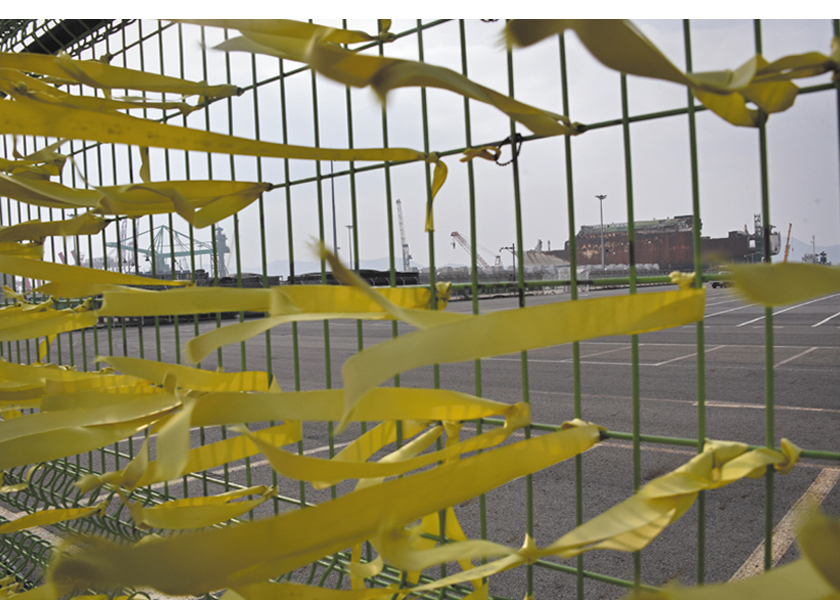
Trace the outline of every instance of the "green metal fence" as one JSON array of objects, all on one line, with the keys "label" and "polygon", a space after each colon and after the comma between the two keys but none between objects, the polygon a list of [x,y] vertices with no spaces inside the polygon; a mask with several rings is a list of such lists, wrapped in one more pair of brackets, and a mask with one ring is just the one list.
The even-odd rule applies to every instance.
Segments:
[{"label": "green metal fence", "polygon": [[[528,101],[585,122],[582,136],[547,138],[521,132],[513,121],[483,105],[439,90],[411,89],[395,91],[384,108],[371,99],[372,93],[335,84],[288,60],[210,50],[229,35],[225,30],[161,21],[5,21],[0,50],[66,52],[83,59],[107,57],[112,64],[191,79],[235,83],[243,92],[237,97],[211,101],[188,116],[169,111],[164,122],[258,139],[323,147],[412,147],[454,158],[466,148],[500,143],[507,166],[450,162],[450,181],[435,203],[438,232],[421,233],[425,205],[431,198],[432,168],[429,164],[312,162],[152,150],[152,173],[157,178],[255,179],[274,186],[254,204],[220,224],[229,240],[194,229],[173,215],[117,220],[100,235],[47,243],[46,260],[142,274],[195,277],[202,268],[210,285],[244,285],[298,284],[303,273],[319,271],[326,282],[326,265],[313,263],[307,247],[313,238],[341,248],[338,256],[358,269],[383,256],[392,286],[403,272],[397,201],[402,199],[414,261],[428,267],[427,285],[435,286],[438,267],[451,260],[444,226],[460,227],[471,242],[471,281],[455,286],[469,290],[469,311],[478,315],[490,301],[479,278],[478,244],[507,245],[515,258],[515,280],[494,284],[523,306],[546,299],[532,294],[564,285],[569,293],[556,299],[576,301],[583,290],[576,274],[575,235],[582,222],[595,220],[594,192],[627,199],[621,213],[613,207],[611,220],[636,220],[691,213],[695,223],[714,221],[722,207],[704,190],[704,160],[717,165],[712,145],[740,144],[751,135],[744,204],[769,228],[772,208],[795,200],[776,197],[768,149],[775,129],[795,128],[799,122],[780,114],[756,129],[734,134],[677,85],[655,100],[659,87],[600,68],[569,34],[530,51],[507,52],[496,45],[504,23],[475,21],[396,21],[394,43],[371,42],[366,51],[442,64],[511,96],[525,88]],[[395,321],[383,331],[354,321],[350,339],[328,321],[316,326],[293,324],[210,356],[201,367],[265,371],[276,376],[284,389],[340,388],[338,367],[347,355],[403,331]],[[87,371],[103,367],[97,356],[115,354],[180,363],[183,342],[231,317],[244,322],[246,314],[111,320],[91,330],[61,334],[49,349],[47,360]],[[607,432],[607,438],[630,444],[631,455],[611,453],[610,461],[627,464],[626,481],[614,482],[624,497],[647,479],[642,447],[657,445],[677,451],[702,447],[708,434],[706,324],[694,325],[695,357],[694,379],[674,387],[697,406],[691,436],[645,428],[640,336],[630,338],[626,385],[631,417],[628,429]],[[508,510],[533,537],[540,527],[581,524],[591,514],[587,483],[602,466],[579,455],[557,483],[535,475],[514,486],[505,509],[483,497],[470,510],[474,535],[489,538],[499,533],[492,523]],[[565,562],[540,560],[489,592],[496,596],[616,597],[653,579],[658,586],[667,580],[645,559],[646,551],[632,555],[632,563],[579,557]],[[6,513],[95,503],[71,486],[81,475],[125,466],[138,448],[131,438],[112,447],[39,466],[25,491],[4,495]],[[74,187],[135,182],[141,159],[130,148],[69,142],[76,167],[64,170],[61,181]],[[553,417],[525,429],[525,436],[556,429],[564,419],[587,418],[600,393],[597,374],[582,367],[581,344],[576,342],[554,385],[569,390],[570,403],[552,411]],[[30,586],[39,582],[50,551],[49,532],[21,532],[0,537],[0,574],[12,574]],[[240,471],[224,469],[137,492],[140,499],[153,503],[192,494],[216,493],[264,482],[247,459]],[[680,547],[694,557],[691,572],[673,574],[686,583],[706,581],[710,551],[726,549],[726,541],[709,539],[712,515],[702,492]],[[534,280],[526,270],[525,249],[543,231],[569,240],[571,268],[568,280]],[[774,448],[779,442],[774,405],[774,314],[768,307],[764,314],[764,424],[752,421],[747,441]],[[826,177],[837,182],[837,118],[840,96],[835,84],[824,79],[800,90],[810,118],[833,132],[834,171]],[[436,367],[413,378],[428,387],[456,387],[480,396],[498,384],[492,372],[498,363],[476,361],[466,382],[460,372]],[[679,147],[681,187],[673,204],[658,209],[639,197],[639,188],[651,192],[662,156],[649,157],[658,135],[669,161]],[[697,24],[671,23],[660,39],[670,57],[690,71],[703,60],[696,49]],[[116,538],[139,537],[124,508],[58,527],[65,532],[93,532]],[[349,553],[341,553],[293,577],[320,585],[346,586]],[[778,519],[778,483],[769,471],[763,501],[764,567],[773,567],[772,533]],[[270,507],[275,513],[342,493],[341,485],[319,495],[304,484],[285,485],[273,476],[282,493]],[[7,200],[0,207],[1,225],[72,216]],[[516,394],[506,387],[504,400],[531,402],[532,356],[521,353]],[[627,276],[600,280],[633,295],[642,284],[666,284],[667,276],[640,276],[632,263]],[[0,345],[5,360],[29,364],[37,361],[40,339]],[[326,446],[330,457],[342,440],[331,424],[298,444],[302,454]],[[753,53],[776,54],[763,40],[769,27],[779,40],[778,22],[744,24]],[[805,457],[835,465],[840,456],[833,441],[810,440]],[[5,156],[44,148],[48,140],[5,136]],[[704,272],[700,253],[702,230],[693,230],[696,285],[717,277]],[[839,29],[836,20],[812,25],[823,34],[813,42],[820,50]],[[591,87],[606,99],[603,106],[576,105],[572,100]],[[562,516],[537,514],[535,505],[559,497]],[[716,36],[700,24],[701,47],[712,55]],[[4,284],[19,292],[29,283],[4,274]],[[373,29],[373,23],[344,21],[332,26]],[[26,468],[6,474],[6,484],[25,479]],[[443,589],[439,597],[462,597],[468,588]],[[401,573],[384,571],[380,582],[401,582]],[[603,178],[591,178],[592,163],[602,164]],[[495,422],[475,423],[478,431]]]}]

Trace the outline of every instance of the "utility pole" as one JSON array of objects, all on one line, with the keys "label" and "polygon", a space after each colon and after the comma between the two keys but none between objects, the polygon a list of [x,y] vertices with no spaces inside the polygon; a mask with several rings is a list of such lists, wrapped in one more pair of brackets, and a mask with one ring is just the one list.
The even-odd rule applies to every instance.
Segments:
[{"label": "utility pole", "polygon": [[352,237],[351,232],[353,228],[353,225],[346,225],[348,232],[348,253],[349,259],[350,269],[353,270],[353,258]]},{"label": "utility pole", "polygon": [[513,267],[513,276],[515,280],[517,276],[516,265],[516,250],[515,243],[511,244],[513,245],[507,247],[503,247],[499,249],[500,252],[506,250],[510,251],[512,255]]},{"label": "utility pole", "polygon": [[333,251],[337,257],[338,255],[339,248],[337,244],[337,230],[336,219],[335,196],[334,182],[333,169],[333,161],[330,161],[331,169],[331,184],[332,206],[332,215],[333,237]]},{"label": "utility pole", "polygon": [[601,256],[602,272],[606,273],[605,272],[605,261],[604,238],[603,208],[603,200],[608,196],[603,194],[594,196],[600,201],[600,222],[601,252]]}]

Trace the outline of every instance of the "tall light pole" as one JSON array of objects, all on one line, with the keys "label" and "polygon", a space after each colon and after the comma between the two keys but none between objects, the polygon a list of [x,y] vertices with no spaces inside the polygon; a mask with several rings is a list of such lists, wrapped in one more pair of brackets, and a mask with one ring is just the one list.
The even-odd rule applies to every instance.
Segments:
[{"label": "tall light pole", "polygon": [[352,238],[352,234],[353,224],[344,226],[348,229],[348,250],[350,269],[353,270],[353,253]]},{"label": "tall light pole", "polygon": [[331,178],[331,185],[332,207],[332,215],[333,237],[333,251],[337,257],[339,249],[337,242],[337,231],[336,218],[335,197],[334,181],[333,169],[333,160],[330,164],[331,168],[330,172]]},{"label": "tall light pole", "polygon": [[600,201],[600,216],[601,222],[600,226],[601,242],[601,256],[602,272],[605,272],[605,262],[604,239],[603,209],[603,201],[607,196],[602,194],[594,196]]}]

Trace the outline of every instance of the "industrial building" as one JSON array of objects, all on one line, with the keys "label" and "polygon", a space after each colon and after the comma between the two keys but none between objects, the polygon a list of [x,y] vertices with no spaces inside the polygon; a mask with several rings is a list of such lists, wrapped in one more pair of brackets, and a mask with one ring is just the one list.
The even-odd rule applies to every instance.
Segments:
[{"label": "industrial building", "polygon": [[[605,265],[629,265],[631,261],[637,264],[657,265],[661,271],[694,270],[693,216],[689,215],[656,220],[638,221],[634,223],[635,239],[634,248],[629,242],[628,223],[617,223],[605,224],[602,230],[600,225],[584,225],[575,237],[576,259],[579,266],[600,265],[602,261],[602,231],[603,235],[603,260]],[[701,257],[703,268],[710,268],[730,262],[759,262],[763,256],[763,230],[759,215],[755,215],[753,233],[748,232],[746,225],[743,231],[730,231],[726,238],[701,237]],[[771,224],[769,230],[771,255],[779,254],[781,246],[781,236]],[[563,250],[548,251],[552,255],[567,261],[570,257],[570,245],[567,241]]]}]

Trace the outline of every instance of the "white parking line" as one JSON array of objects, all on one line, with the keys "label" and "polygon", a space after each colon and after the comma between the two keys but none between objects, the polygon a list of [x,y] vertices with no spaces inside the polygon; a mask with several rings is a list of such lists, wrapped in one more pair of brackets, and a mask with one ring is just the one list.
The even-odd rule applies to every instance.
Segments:
[{"label": "white parking line", "polygon": [[[840,294],[835,294],[819,298],[783,309],[773,312],[773,316],[787,312],[791,310],[805,306],[813,303],[832,298],[836,297]],[[760,317],[747,321],[736,326],[736,327],[740,327],[756,322],[765,318],[764,316],[760,316]]]},{"label": "white parking line", "polygon": [[816,327],[820,326],[829,321],[839,316],[840,316],[840,312],[837,313],[811,326],[812,327]]},{"label": "white parking line", "polygon": [[739,298],[728,298],[730,299],[714,302],[707,302],[706,307],[715,306],[722,304],[724,304],[741,301],[741,299]]},{"label": "white parking line", "polygon": [[792,361],[800,357],[810,353],[818,349],[818,347],[812,347],[794,356],[784,360],[774,365],[774,369],[782,365]]},{"label": "white parking line", "polygon": [[[821,504],[840,478],[840,469],[834,468],[824,468],[802,496],[787,513],[774,529],[772,535],[772,566],[775,567],[793,543],[797,524],[803,513]],[[729,580],[733,581],[746,578],[764,571],[764,565],[765,543],[762,541],[734,575]]]},{"label": "white parking line", "polygon": [[[528,356],[528,363],[565,363],[570,361],[572,359],[535,359]],[[493,361],[516,362],[521,362],[523,358],[489,357],[481,359],[483,361]]]},{"label": "white parking line", "polygon": [[746,305],[722,311],[708,315],[705,315],[704,319],[707,319],[716,316],[736,311],[751,307],[756,305],[750,303],[750,305]]},{"label": "white parking line", "polygon": [[[630,349],[632,346],[623,346],[623,347],[581,356],[581,364],[594,365],[630,365],[633,363],[623,362],[613,362],[589,361],[583,359]],[[639,363],[639,366],[649,366],[654,367],[661,366],[693,357],[697,356],[696,352],[680,356],[656,363]],[[535,359],[529,357],[528,363],[573,363],[573,358],[559,359]],[[517,362],[521,360],[520,358],[513,358],[491,357],[482,360]],[[662,345],[675,346],[690,346],[690,344],[645,344],[638,345],[641,346],[658,346]],[[728,345],[720,345],[708,349],[704,352],[707,354],[722,348],[728,347]]]},{"label": "white parking line", "polygon": [[[528,363],[568,364],[573,362],[572,358],[564,359],[533,359],[529,357],[528,359]],[[581,360],[579,364],[592,365],[631,366],[631,362],[616,361],[612,362],[602,361],[587,361]],[[481,360],[496,361],[521,362],[521,358],[486,358]],[[639,363],[639,366],[657,366],[657,363]]]},{"label": "white parking line", "polygon": [[[741,403],[732,403],[717,401],[708,401],[704,404],[708,407],[728,408],[765,409],[765,404]],[[803,411],[808,412],[817,412],[840,413],[840,409],[783,406],[775,405],[775,410]],[[697,401],[684,399],[641,397],[639,401],[646,402],[663,402],[683,404],[689,404],[694,407],[698,405]],[[590,394],[581,394],[581,398],[587,398],[606,399],[623,401],[632,399],[632,396],[622,395]],[[564,396],[573,396],[573,392],[555,391],[530,390],[531,394],[559,395]]]},{"label": "white parking line", "polygon": [[[664,365],[689,358],[697,356],[697,352],[686,355],[677,357],[664,361],[655,364],[652,366],[660,366]],[[705,350],[705,354],[708,354],[714,351],[728,346],[724,345],[720,345],[715,347]]]},{"label": "white parking line", "polygon": [[[616,349],[608,350],[590,354],[585,355],[580,357],[582,359],[606,354],[629,349],[633,346],[623,346]],[[572,359],[565,359],[566,363],[572,361]]]},{"label": "white parking line", "polygon": [[[730,408],[741,409],[766,409],[765,404],[741,403],[728,403],[724,402],[706,401],[706,407]],[[817,408],[811,407],[806,407],[784,406],[774,405],[774,410],[787,410],[796,411],[817,412],[840,413],[840,409]],[[697,402],[694,402],[694,406],[697,406]]]}]

